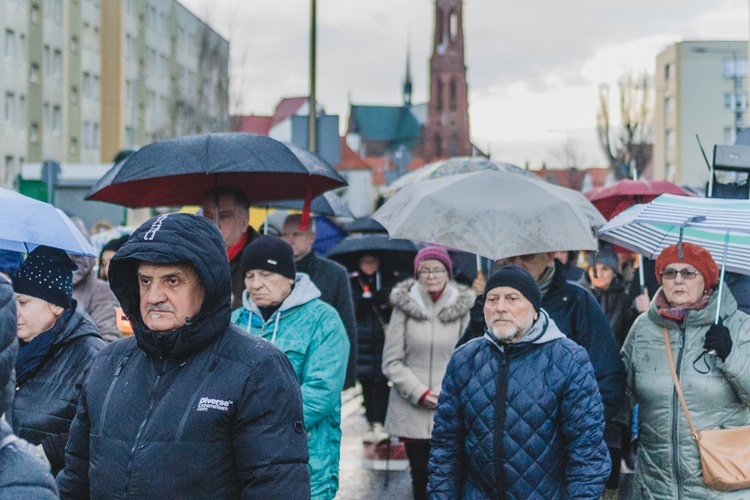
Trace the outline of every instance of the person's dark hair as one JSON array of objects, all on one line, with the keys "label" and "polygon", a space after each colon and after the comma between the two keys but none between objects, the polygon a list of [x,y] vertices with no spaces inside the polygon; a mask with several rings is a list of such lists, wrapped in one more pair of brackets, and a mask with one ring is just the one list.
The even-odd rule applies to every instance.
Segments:
[{"label": "person's dark hair", "polygon": [[103,247],[99,255],[98,264],[99,264],[98,271],[98,276],[100,279],[104,279],[103,272],[103,265],[102,256],[105,251],[112,251],[117,252],[124,244],[128,239],[130,235],[124,235],[117,238],[111,240],[106,243]]},{"label": "person's dark hair", "polygon": [[210,202],[215,202],[219,199],[226,196],[231,196],[236,204],[240,206],[244,210],[248,210],[250,207],[250,202],[244,192],[232,186],[226,185],[220,185],[212,188],[203,196],[203,203]]}]

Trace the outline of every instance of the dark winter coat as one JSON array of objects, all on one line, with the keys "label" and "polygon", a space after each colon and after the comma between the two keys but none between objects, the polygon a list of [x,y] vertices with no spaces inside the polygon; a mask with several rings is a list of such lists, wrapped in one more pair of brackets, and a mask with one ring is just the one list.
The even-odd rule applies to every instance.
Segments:
[{"label": "dark winter coat", "polygon": [[307,273],[315,285],[321,292],[320,299],[334,307],[338,313],[346,329],[350,347],[344,389],[355,386],[357,335],[353,301],[348,279],[348,273],[342,265],[327,259],[319,257],[312,252],[297,263],[297,271]]},{"label": "dark winter coat", "polygon": [[524,338],[513,344],[501,344],[489,333],[459,348],[449,362],[435,418],[429,467],[431,498],[449,499],[464,498],[534,498],[555,499],[572,498],[599,499],[610,471],[610,462],[603,438],[603,408],[591,365],[585,350],[565,337],[543,311]]},{"label": "dark winter coat", "polygon": [[[57,499],[57,489],[49,467],[34,447],[14,435],[9,425],[0,418],[0,498],[15,500],[38,499]],[[17,320],[14,293],[11,285],[0,277],[0,416],[10,407],[15,389],[14,367],[17,355],[18,343],[16,337],[16,328]]]},{"label": "dark winter coat", "polygon": [[430,498],[450,499],[461,498],[578,498],[599,499],[610,471],[610,460],[603,438],[604,418],[601,400],[592,368],[585,350],[565,337],[543,311],[521,342],[502,345],[489,333],[457,349],[448,366],[438,404],[432,436],[430,460]]},{"label": "dark winter coat", "polygon": [[[110,262],[110,283],[133,327],[135,335],[108,345],[95,360],[83,389],[66,450],[66,466],[57,479],[63,498],[277,498],[292,499],[309,497],[308,457],[299,386],[286,356],[271,343],[245,334],[230,324],[230,275],[223,240],[215,225],[203,217],[184,214],[167,214],[151,219],[136,231]],[[146,327],[139,311],[139,291],[136,270],[139,261],[158,263],[191,262],[205,289],[205,298],[199,313],[182,327],[170,332],[153,332]]]},{"label": "dark winter coat", "polygon": [[621,347],[633,323],[638,316],[638,312],[635,307],[633,297],[626,291],[622,280],[619,275],[615,275],[607,290],[598,288],[592,285],[588,273],[585,273],[578,283],[588,289],[595,298],[609,320],[611,326],[616,340]]},{"label": "dark winter coat", "polygon": [[[610,422],[617,416],[624,403],[625,377],[624,367],[619,353],[620,349],[615,339],[607,317],[591,293],[579,285],[565,280],[563,273],[559,272],[562,265],[557,259],[555,263],[556,269],[550,287],[542,299],[542,306],[561,331],[569,338],[586,349],[593,367],[605,409],[605,421]],[[461,345],[472,339],[483,336],[485,324],[481,297],[472,308],[471,321],[459,343]]]},{"label": "dark winter coat", "polygon": [[230,262],[231,288],[232,295],[231,308],[233,310],[242,306],[242,294],[245,290],[244,277],[241,267],[241,259],[242,251],[254,240],[261,235],[253,228],[248,225],[247,232],[247,239],[243,247]]},{"label": "dark winter coat", "polygon": [[54,474],[63,468],[64,461],[64,449],[71,423],[75,415],[80,391],[90,366],[94,358],[105,345],[91,319],[78,303],[74,301],[73,312],[35,373],[25,380],[19,380],[14,402],[8,414],[9,420],[15,434],[34,445],[42,444]]},{"label": "dark winter coat", "polygon": [[[350,279],[350,284],[355,307],[355,314],[357,326],[357,344],[356,367],[357,379],[361,381],[382,381],[386,380],[381,368],[382,362],[382,354],[385,337],[384,326],[390,321],[391,307],[389,296],[392,284],[387,282],[383,284],[382,279],[378,290],[376,276],[367,276],[355,271]],[[365,285],[369,292],[369,296],[364,290]]]}]

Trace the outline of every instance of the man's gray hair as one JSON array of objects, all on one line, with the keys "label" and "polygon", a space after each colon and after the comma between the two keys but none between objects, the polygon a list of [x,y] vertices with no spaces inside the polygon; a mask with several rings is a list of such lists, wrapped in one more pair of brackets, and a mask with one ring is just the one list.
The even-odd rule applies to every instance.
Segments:
[{"label": "man's gray hair", "polygon": [[[301,222],[302,218],[302,214],[290,214],[284,219],[283,226],[292,225],[299,229]],[[309,223],[307,231],[308,232],[314,233],[316,228],[315,219],[311,216],[309,220]]]}]

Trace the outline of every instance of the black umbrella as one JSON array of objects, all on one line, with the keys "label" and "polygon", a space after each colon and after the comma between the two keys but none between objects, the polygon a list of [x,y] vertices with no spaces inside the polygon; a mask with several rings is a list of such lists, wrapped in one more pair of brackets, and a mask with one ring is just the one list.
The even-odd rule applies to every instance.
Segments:
[{"label": "black umbrella", "polygon": [[133,208],[159,206],[198,205],[207,191],[216,185],[228,185],[241,189],[252,202],[291,199],[309,200],[327,190],[346,185],[346,181],[338,173],[312,153],[296,151],[290,146],[265,136],[243,133],[217,133],[181,137],[155,142],[144,147],[110,169],[87,195],[85,199],[109,202]]},{"label": "black umbrella", "polygon": [[351,271],[358,270],[359,260],[363,255],[373,255],[379,258],[381,271],[402,271],[410,273],[413,267],[413,261],[419,249],[418,245],[409,240],[401,239],[391,239],[386,235],[371,234],[373,235],[353,236],[347,237],[329,251],[327,257],[340,263]]},{"label": "black umbrella", "polygon": [[370,217],[364,217],[356,219],[350,223],[343,226],[343,229],[349,233],[380,233],[387,234],[387,231],[381,224]]},{"label": "black umbrella", "polygon": [[[336,194],[332,192],[326,192],[314,198],[313,198],[310,204],[310,212],[319,215],[350,218],[353,218],[353,215],[343,200]],[[304,200],[281,200],[256,205],[263,208],[271,208],[291,210],[303,210],[304,206]]]}]

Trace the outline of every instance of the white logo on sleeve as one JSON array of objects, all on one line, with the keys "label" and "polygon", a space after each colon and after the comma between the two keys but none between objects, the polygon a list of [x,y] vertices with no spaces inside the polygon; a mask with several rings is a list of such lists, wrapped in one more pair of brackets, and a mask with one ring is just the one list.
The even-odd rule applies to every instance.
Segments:
[{"label": "white logo on sleeve", "polygon": [[202,397],[199,402],[197,409],[197,411],[202,412],[210,410],[208,409],[223,411],[228,411],[230,406],[234,402],[224,400]]}]

